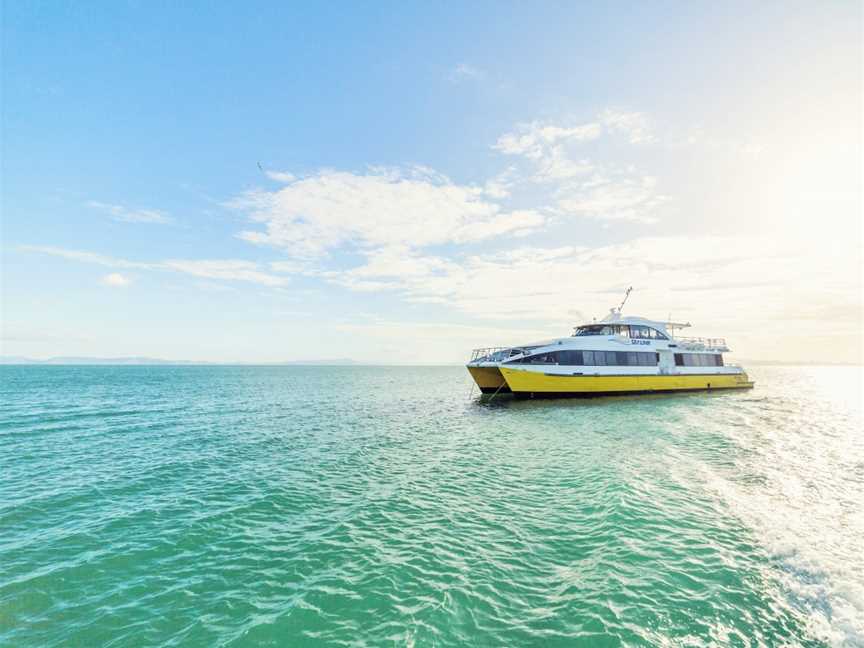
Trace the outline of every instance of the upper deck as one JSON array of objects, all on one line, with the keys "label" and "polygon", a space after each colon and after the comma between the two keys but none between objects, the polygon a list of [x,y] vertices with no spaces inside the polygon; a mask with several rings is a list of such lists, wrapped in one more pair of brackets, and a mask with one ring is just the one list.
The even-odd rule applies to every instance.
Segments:
[{"label": "upper deck", "polygon": [[525,356],[552,350],[571,349],[620,350],[626,348],[634,352],[638,347],[644,351],[680,351],[717,354],[730,351],[724,338],[687,337],[674,335],[674,330],[689,327],[689,323],[666,322],[637,317],[622,317],[614,310],[607,318],[575,327],[572,336],[510,347],[490,347],[473,349],[470,364],[514,362]]}]

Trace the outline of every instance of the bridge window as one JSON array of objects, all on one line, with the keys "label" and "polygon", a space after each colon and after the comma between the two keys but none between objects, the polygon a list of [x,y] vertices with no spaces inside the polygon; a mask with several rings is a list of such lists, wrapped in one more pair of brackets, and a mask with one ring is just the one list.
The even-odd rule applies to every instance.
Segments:
[{"label": "bridge window", "polygon": [[587,336],[602,335],[603,333],[604,326],[600,325],[601,326],[584,326],[578,328],[575,334],[577,336]]}]

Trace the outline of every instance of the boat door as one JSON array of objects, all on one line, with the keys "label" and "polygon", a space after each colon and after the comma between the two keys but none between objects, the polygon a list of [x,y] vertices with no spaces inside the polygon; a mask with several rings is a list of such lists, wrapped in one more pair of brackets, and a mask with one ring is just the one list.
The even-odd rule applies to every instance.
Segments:
[{"label": "boat door", "polygon": [[670,350],[659,350],[659,374],[665,374],[674,373],[675,364],[674,357],[674,352]]}]

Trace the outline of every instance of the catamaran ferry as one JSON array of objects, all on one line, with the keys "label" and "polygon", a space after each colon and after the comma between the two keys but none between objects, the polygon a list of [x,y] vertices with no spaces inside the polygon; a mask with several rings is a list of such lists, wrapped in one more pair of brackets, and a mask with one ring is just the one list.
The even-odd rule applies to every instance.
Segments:
[{"label": "catamaran ferry", "polygon": [[591,396],[685,391],[750,388],[754,385],[741,366],[725,364],[723,354],[730,351],[724,339],[676,337],[675,330],[690,327],[689,323],[662,322],[633,316],[622,316],[622,310],[629,294],[629,289],[621,305],[600,321],[578,326],[571,336],[521,346],[475,349],[467,368],[483,394],[511,393],[517,397]]}]

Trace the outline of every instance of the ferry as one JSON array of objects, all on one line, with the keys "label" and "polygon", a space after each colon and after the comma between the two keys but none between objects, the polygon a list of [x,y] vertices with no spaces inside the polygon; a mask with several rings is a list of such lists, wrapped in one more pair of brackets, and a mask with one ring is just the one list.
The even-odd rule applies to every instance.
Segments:
[{"label": "ferry", "polygon": [[475,349],[466,367],[483,394],[511,394],[519,398],[574,397],[753,388],[754,384],[742,367],[725,363],[723,354],[730,351],[724,339],[681,337],[674,334],[676,330],[691,327],[690,323],[677,323],[623,315],[622,310],[632,289],[628,289],[621,304],[601,320],[577,326],[571,336],[518,346]]}]

